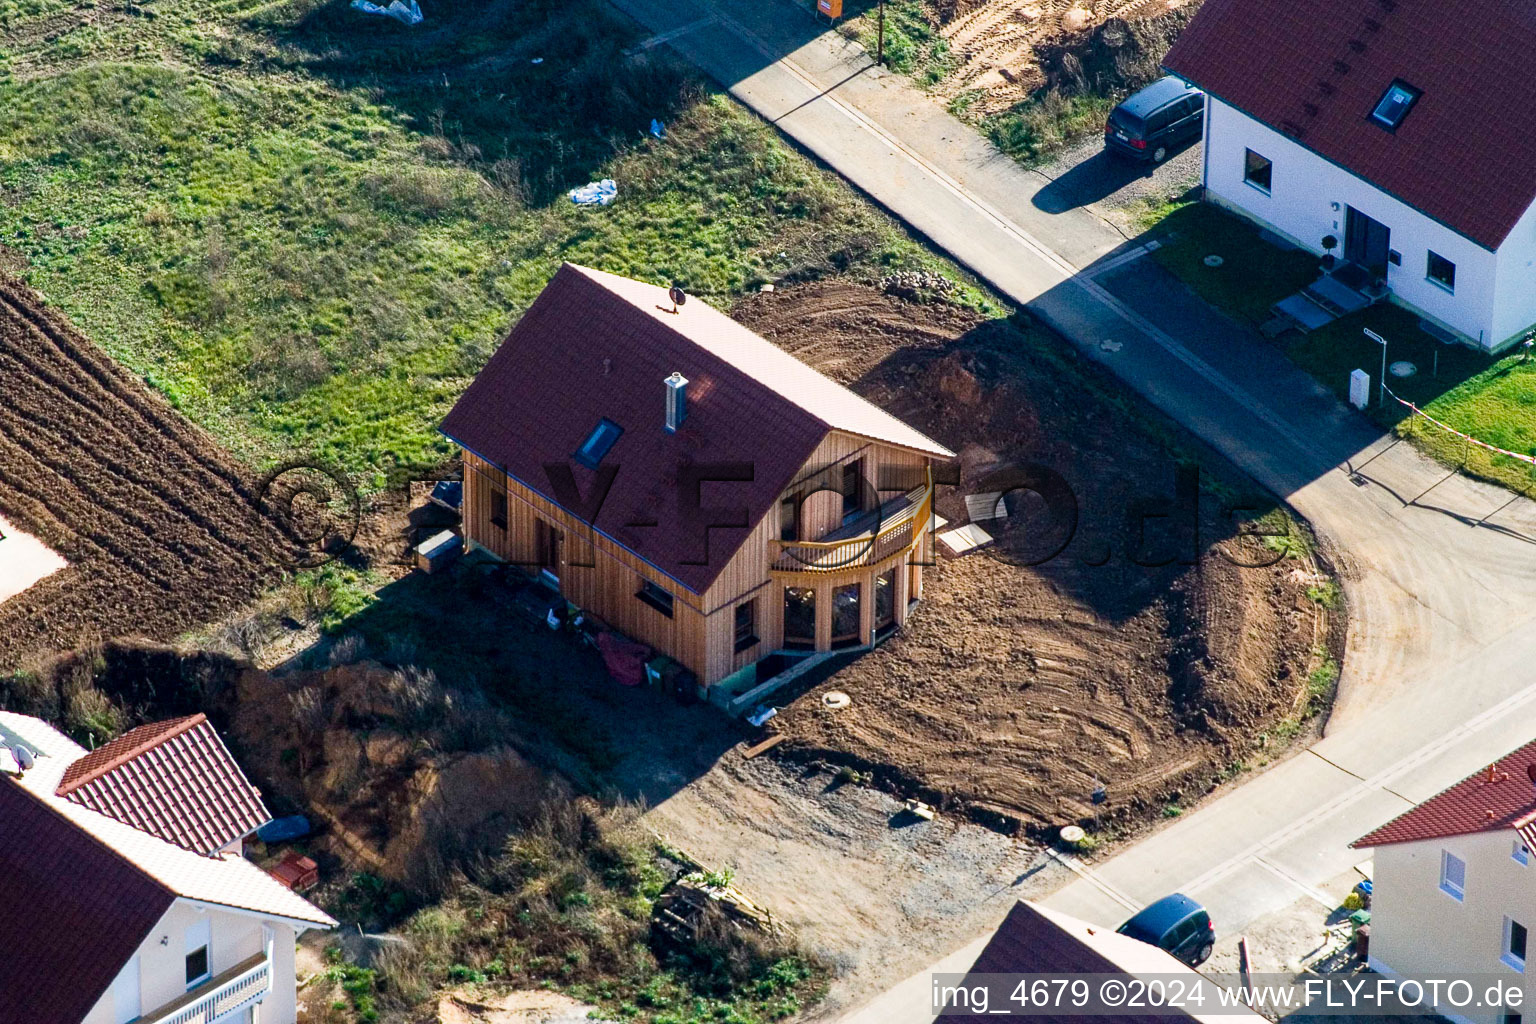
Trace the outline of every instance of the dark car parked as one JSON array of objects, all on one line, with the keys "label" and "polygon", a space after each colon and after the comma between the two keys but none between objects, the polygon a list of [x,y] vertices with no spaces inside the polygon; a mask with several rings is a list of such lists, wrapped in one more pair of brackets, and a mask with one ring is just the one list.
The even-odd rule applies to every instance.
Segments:
[{"label": "dark car parked", "polygon": [[1183,894],[1173,894],[1148,905],[1117,929],[1118,933],[1159,947],[1190,966],[1198,966],[1211,956],[1216,937],[1209,913],[1199,904]]},{"label": "dark car parked", "polygon": [[1127,98],[1112,111],[1105,128],[1105,144],[1109,151],[1160,164],[1179,146],[1201,135],[1204,115],[1204,94],[1175,76],[1165,76]]}]

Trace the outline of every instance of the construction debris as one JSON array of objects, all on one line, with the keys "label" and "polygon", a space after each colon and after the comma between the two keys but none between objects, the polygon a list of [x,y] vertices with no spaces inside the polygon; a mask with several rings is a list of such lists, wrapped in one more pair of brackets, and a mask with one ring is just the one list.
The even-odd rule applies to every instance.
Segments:
[{"label": "construction debris", "polygon": [[931,805],[916,799],[909,799],[905,801],[905,812],[926,821],[933,821],[937,812]]},{"label": "construction debris", "polygon": [[994,538],[978,525],[969,524],[937,535],[937,539],[952,556],[958,557],[992,543]]}]

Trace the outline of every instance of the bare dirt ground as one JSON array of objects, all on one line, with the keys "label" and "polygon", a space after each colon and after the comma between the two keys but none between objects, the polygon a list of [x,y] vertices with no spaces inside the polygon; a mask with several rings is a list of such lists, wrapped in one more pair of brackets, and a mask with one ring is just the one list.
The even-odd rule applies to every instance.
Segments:
[{"label": "bare dirt ground", "polygon": [[0,276],[0,514],[63,556],[70,565],[0,605],[0,670],[34,655],[123,634],[166,639],[251,597],[274,573],[273,553],[280,537],[269,520],[257,513],[253,480],[245,470],[160,398],[125,372],[26,287]]},{"label": "bare dirt ground", "polygon": [[[1080,528],[1064,555],[1036,568],[1019,563],[1039,555],[1045,520],[1016,515],[993,548],[927,569],[925,599],[902,633],[788,704],[776,722],[789,738],[779,749],[801,760],[822,759],[867,770],[897,791],[919,791],[945,805],[1037,826],[1139,816],[1208,791],[1220,772],[1252,747],[1258,735],[1295,709],[1328,627],[1325,614],[1304,595],[1311,571],[1306,559],[1281,559],[1268,568],[1237,568],[1219,550],[1256,562],[1263,548],[1216,522],[1204,522],[1198,565],[1134,566],[1123,515],[1137,500],[1174,493],[1175,464],[1160,428],[1135,407],[1112,404],[1040,361],[1035,343],[1013,327],[941,305],[919,305],[843,284],[826,283],[752,298],[736,310],[739,318],[783,347],[960,452],[967,483],[1005,460],[1033,460],[1061,472],[1077,494]],[[956,523],[966,519],[959,493],[940,498],[938,512]],[[819,699],[827,688],[851,694],[851,707],[830,711]],[[1245,485],[1230,472],[1213,485],[1232,494]],[[1089,799],[1098,783],[1107,787],[1108,801],[1096,808]],[[1172,557],[1176,548],[1162,546],[1150,562]],[[1207,478],[1225,471],[1211,459]],[[1220,503],[1207,492],[1201,509]]]},{"label": "bare dirt ground", "polygon": [[[1181,26],[1186,10],[1198,6],[1199,0],[956,0],[941,0],[931,6],[942,34],[949,43],[956,68],[937,86],[936,93],[947,98],[978,89],[981,94],[973,109],[981,113],[995,113],[1014,106],[1065,71],[1067,78],[1086,72],[1087,85],[1093,85],[1094,68],[1059,68],[1049,52],[1050,47],[1080,48],[1092,32],[1111,51],[1125,49],[1119,60],[1140,60],[1144,46],[1140,36],[1150,34],[1151,48],[1158,48],[1154,38],[1167,32],[1155,25],[1148,34],[1142,24],[1167,20],[1171,14]],[[1105,33],[1102,29],[1109,22],[1123,23]]]}]

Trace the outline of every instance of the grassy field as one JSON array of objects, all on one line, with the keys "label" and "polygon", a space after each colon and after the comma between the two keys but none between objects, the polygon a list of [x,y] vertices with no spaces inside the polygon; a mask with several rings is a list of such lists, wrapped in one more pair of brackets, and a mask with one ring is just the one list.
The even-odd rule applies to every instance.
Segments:
[{"label": "grassy field", "polygon": [[[894,267],[940,267],[888,220],[658,48],[627,55],[639,31],[597,0],[476,0],[434,7],[415,29],[353,11],[343,0],[256,3],[168,0],[114,14],[43,0],[6,4],[7,32],[0,42],[0,263],[22,274],[106,348],[243,457],[257,463],[296,453],[329,458],[379,485],[390,467],[434,465],[450,453],[434,426],[563,259],[654,280],[673,280],[719,304],[769,281],[843,273],[875,279]],[[617,180],[621,198],[610,208],[574,208],[564,191],[604,176]],[[667,123],[664,142],[647,134],[653,116]]]},{"label": "grassy field", "polygon": [[[1420,329],[1418,316],[1394,305],[1381,305],[1344,318],[1305,336],[1290,334],[1281,339],[1290,358],[1345,400],[1350,371],[1363,367],[1376,383],[1382,349],[1362,333],[1368,327],[1388,339],[1388,360],[1413,362],[1419,371],[1412,377],[1388,379],[1390,389],[1434,418],[1497,447],[1523,454],[1536,454],[1536,364],[1517,354],[1494,359],[1465,345],[1447,345]],[[1255,327],[1267,320],[1269,307],[1317,278],[1318,257],[1298,251],[1282,251],[1262,239],[1254,226],[1205,203],[1148,209],[1143,225],[1174,235],[1153,257],[1207,301]],[[1415,416],[1397,402],[1379,410],[1374,401],[1367,414],[1384,426],[1395,428],[1441,462],[1521,492],[1536,495],[1536,474],[1524,463],[1474,447]],[[1218,268],[1205,267],[1204,256],[1215,253],[1224,259]]]}]

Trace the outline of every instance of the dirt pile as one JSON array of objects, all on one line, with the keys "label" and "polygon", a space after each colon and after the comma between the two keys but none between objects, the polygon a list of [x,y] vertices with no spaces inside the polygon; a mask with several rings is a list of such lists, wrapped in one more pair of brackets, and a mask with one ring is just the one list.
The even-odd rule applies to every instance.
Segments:
[{"label": "dirt pile", "polygon": [[476,693],[444,687],[431,673],[412,668],[392,669],[370,661],[278,676],[250,669],[239,678],[230,715],[231,737],[251,773],[268,781],[286,803],[317,818],[323,827],[317,846],[355,871],[365,871],[419,891],[434,892],[443,885],[452,866],[477,853],[495,848],[516,824],[554,799],[570,797],[566,787],[501,742],[501,719]]},{"label": "dirt pile", "polygon": [[1112,93],[1134,88],[1158,76],[1160,60],[1201,0],[987,0],[938,5],[940,31],[950,45],[954,69],[937,88],[945,98],[975,91],[979,92],[970,109],[984,115],[1008,110],[1041,88],[1056,87],[1067,93],[1093,92]]},{"label": "dirt pile", "polygon": [[[1098,371],[1046,347],[1066,343],[940,305],[918,306],[842,284],[823,284],[754,297],[737,309],[738,317],[782,346],[961,453],[963,487],[940,498],[936,510],[954,523],[967,521],[962,494],[980,489],[1000,465],[1033,462],[1059,473],[1076,497],[1075,529],[1061,555],[1033,565],[1059,545],[1058,524],[1030,502],[1021,503],[1004,523],[988,523],[995,547],[927,570],[925,600],[902,633],[789,704],[778,717],[791,756],[848,764],[955,806],[1041,825],[1110,815],[1139,814],[1197,792],[1296,706],[1329,624],[1305,593],[1310,570],[1306,558],[1285,558],[1249,538],[1234,538],[1217,496],[1255,492],[1235,471],[1213,460],[1203,464],[1208,487],[1188,515],[1180,501],[1180,461],[1168,451],[1174,429],[1108,381],[1102,394],[1089,385]],[[828,687],[849,693],[853,705],[833,711],[819,701]],[[1225,555],[1247,562],[1276,562],[1264,568],[1238,568]],[[1094,806],[1091,794],[1102,784],[1109,800]]]},{"label": "dirt pile", "polygon": [[139,381],[131,377],[27,288],[0,276],[0,513],[67,559],[71,565],[0,605],[0,671],[42,651],[56,651],[123,634],[166,640],[237,605],[275,578],[273,555],[280,538],[268,518],[257,513],[257,487],[249,473]]}]

